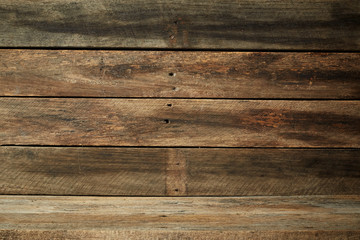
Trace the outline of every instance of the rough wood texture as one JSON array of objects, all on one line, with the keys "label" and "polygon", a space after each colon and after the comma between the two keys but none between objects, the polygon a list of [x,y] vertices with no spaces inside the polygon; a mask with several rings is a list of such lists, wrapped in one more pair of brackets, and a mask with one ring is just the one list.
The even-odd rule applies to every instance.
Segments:
[{"label": "rough wood texture", "polygon": [[44,98],[0,98],[0,145],[74,145],[123,146],[201,146],[244,147],[360,147],[360,103],[356,101],[305,101],[209,100],[149,99],[108,99]]},{"label": "rough wood texture", "polygon": [[64,96],[109,97],[175,97],[198,98],[317,98],[360,99],[360,53],[298,53],[208,52],[109,51],[10,50],[2,49],[0,53],[0,96]]},{"label": "rough wood texture", "polygon": [[176,231],[158,230],[143,231],[139,230],[125,231],[127,230],[112,230],[108,229],[104,230],[92,230],[89,229],[85,230],[0,230],[0,239],[7,240],[29,240],[64,239],[111,239],[138,240],[151,239],[149,240],[168,239],[175,240],[180,239],[203,240],[254,240],[300,240],[311,240],[315,239],[320,240],[338,239],[345,240],[356,240],[360,238],[360,234],[358,230],[352,231],[325,231],[317,230],[295,231],[248,231],[244,230],[240,231],[190,231],[178,229]]},{"label": "rough wood texture", "polygon": [[165,170],[168,151],[164,150],[128,148],[35,148],[10,147],[0,147],[0,194],[28,194],[73,195],[164,195],[166,191],[165,186]]},{"label": "rough wood texture", "polygon": [[105,148],[23,147],[0,147],[0,194],[101,195],[176,196],[207,196],[302,195],[341,195],[360,194],[360,150],[292,149],[205,149],[183,148]]},{"label": "rough wood texture", "polygon": [[360,235],[360,198],[356,196],[322,197],[249,197],[237,198],[233,197],[223,198],[138,198],[76,197],[0,196],[0,227],[3,238],[27,237],[41,239],[41,231],[45,232],[44,236],[59,237],[69,236],[87,238],[113,238],[132,239],[149,238],[156,239],[160,237],[169,238],[222,239],[238,239],[242,237],[246,239],[264,239],[268,236],[274,239],[297,239],[301,236],[312,237],[319,239],[328,239],[335,236],[344,239],[357,239]]},{"label": "rough wood texture", "polygon": [[176,1],[172,0],[136,0],[130,1],[120,0],[50,0],[2,0],[0,8],[0,46],[27,47],[95,47],[150,48],[175,48],[242,49],[282,49],[347,50],[360,50],[360,6],[359,1],[347,0],[311,0],[291,1],[281,0],[277,1],[269,0],[236,0],[195,1],[189,0]]},{"label": "rough wood texture", "polygon": [[359,194],[360,190],[360,154],[359,150],[348,150],[324,149],[320,150],[304,149],[218,149],[201,149],[195,151],[195,149],[184,150],[180,149],[179,151],[184,152],[187,162],[187,187],[189,195],[247,195],[251,196],[258,195],[312,195],[316,194],[320,195],[353,194]]}]

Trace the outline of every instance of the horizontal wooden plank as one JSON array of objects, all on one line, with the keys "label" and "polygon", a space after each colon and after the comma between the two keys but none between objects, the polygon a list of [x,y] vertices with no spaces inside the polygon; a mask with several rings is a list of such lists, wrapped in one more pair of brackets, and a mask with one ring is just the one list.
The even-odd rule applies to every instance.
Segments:
[{"label": "horizontal wooden plank", "polygon": [[341,239],[357,239],[360,235],[360,196],[318,197],[258,197],[196,198],[144,198],[72,197],[16,196],[0,196],[0,226],[2,237],[28,237],[40,239],[44,236],[55,237],[83,237],[87,239],[96,238],[106,239],[110,238],[135,239],[158,239],[162,236],[167,239],[181,238],[202,239],[246,239],[276,239],[297,239],[301,236],[307,236],[311,239],[328,239],[335,236]]},{"label": "horizontal wooden plank", "polygon": [[116,146],[197,146],[230,147],[360,147],[360,101],[293,101],[221,100],[157,99],[124,99],[50,98],[0,98],[0,145],[77,145]]},{"label": "horizontal wooden plank", "polygon": [[75,195],[178,196],[242,196],[267,195],[271,196],[284,195],[341,195],[360,194],[360,150],[328,149],[221,149],[173,148],[115,148],[17,147],[0,147],[0,194]]},{"label": "horizontal wooden plank", "polygon": [[216,49],[245,49],[334,50],[359,50],[360,42],[360,5],[358,1],[346,0],[304,0],[291,2],[284,0],[275,1],[269,0],[230,0],[198,1],[184,0],[180,1],[170,0],[134,0],[130,2],[123,0],[55,0],[51,1],[45,0],[2,0],[0,11],[0,47],[108,47],[131,48],[184,48],[195,49],[199,48]]},{"label": "horizontal wooden plank", "polygon": [[139,230],[133,231],[120,230],[118,231],[106,229],[104,230],[93,230],[88,229],[84,230],[0,230],[0,239],[7,240],[26,240],[30,239],[34,240],[57,239],[123,239],[139,240],[148,239],[152,240],[163,239],[182,239],[205,240],[219,239],[232,240],[240,239],[253,240],[271,239],[272,240],[288,240],[311,239],[323,240],[336,239],[352,240],[360,237],[359,231],[321,231],[317,230],[295,231],[229,231],[224,232],[218,231],[191,231],[179,230],[173,231],[159,230],[143,231]]},{"label": "horizontal wooden plank", "polygon": [[360,53],[298,53],[284,52],[280,53],[232,52],[217,52],[125,51],[31,50],[13,50],[1,49],[0,54],[0,96],[71,96],[94,97],[171,97],[194,98],[301,98],[360,99]]},{"label": "horizontal wooden plank", "polygon": [[320,195],[359,194],[360,190],[360,150],[310,149],[210,149],[192,150],[184,151],[180,149],[187,161],[187,190],[189,194],[200,195],[246,195],[250,196],[261,195],[312,195],[316,194]]},{"label": "horizontal wooden plank", "polygon": [[4,147],[0,147],[0,190],[0,194],[41,194],[64,195],[166,195],[166,185],[165,187],[167,162],[169,153],[168,149],[126,148],[70,148]]}]

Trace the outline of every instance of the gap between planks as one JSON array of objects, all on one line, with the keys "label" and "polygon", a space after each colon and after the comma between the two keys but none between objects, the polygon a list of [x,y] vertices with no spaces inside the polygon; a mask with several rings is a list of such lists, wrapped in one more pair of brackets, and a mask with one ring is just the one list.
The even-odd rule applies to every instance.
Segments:
[{"label": "gap between planks", "polygon": [[249,52],[260,53],[312,53],[310,52],[317,53],[360,53],[360,50],[314,50],[310,49],[294,50],[282,49],[284,50],[274,49],[263,50],[261,49],[216,49],[198,48],[194,49],[186,48],[132,48],[110,47],[97,47],[99,48],[93,47],[32,47],[20,46],[14,47],[8,46],[0,46],[0,50],[30,50],[53,51],[59,51],[63,50],[76,51],[126,51],[130,52],[134,51],[155,52],[153,51],[166,52],[170,51],[175,52],[210,52],[208,53],[215,52],[224,52],[241,53],[245,52],[245,53]]},{"label": "gap between planks", "polygon": [[257,149],[261,150],[261,149],[288,150],[326,150],[359,150],[360,148],[342,147],[222,147],[200,146],[135,146],[137,145],[131,146],[127,146],[105,145],[95,145],[97,146],[91,145],[27,145],[3,144],[5,145],[0,145],[0,147],[12,147],[45,148],[105,148],[103,149],[110,148],[132,148],[147,149],[145,148],[154,149],[245,149],[243,150],[250,149]]},{"label": "gap between planks", "polygon": [[8,96],[2,95],[0,98],[12,98],[35,99],[40,99],[44,98],[55,99],[117,99],[121,100],[122,99],[126,100],[127,99],[131,99],[135,100],[137,99],[142,100],[147,99],[152,100],[156,99],[165,100],[210,100],[237,101],[235,100],[244,101],[257,101],[255,100],[262,101],[305,101],[303,102],[312,101],[344,101],[342,102],[351,101],[360,101],[360,99],[355,99],[357,98],[352,99],[322,98],[313,98],[309,99],[295,98],[205,98],[175,97],[107,97],[75,96]]}]

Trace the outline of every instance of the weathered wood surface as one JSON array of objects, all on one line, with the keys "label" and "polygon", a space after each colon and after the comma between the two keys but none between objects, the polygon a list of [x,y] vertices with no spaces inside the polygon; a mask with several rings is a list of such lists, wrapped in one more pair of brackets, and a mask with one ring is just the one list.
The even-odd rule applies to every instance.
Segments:
[{"label": "weathered wood surface", "polygon": [[75,96],[98,97],[172,97],[195,98],[306,98],[360,99],[360,53],[300,53],[214,52],[126,51],[32,50],[12,50],[1,49],[0,54],[0,96]]},{"label": "weathered wood surface", "polygon": [[271,237],[275,239],[280,236],[284,239],[299,237],[301,233],[309,238],[326,239],[336,236],[342,239],[355,239],[360,236],[360,198],[356,196],[325,197],[321,196],[313,197],[231,197],[223,198],[219,197],[207,198],[156,198],[134,197],[130,198],[86,197],[55,197],[33,196],[0,196],[0,226],[2,237],[33,236],[41,239],[41,232],[45,231],[45,236],[60,237],[66,236],[95,238],[120,237],[127,239],[131,237],[138,239],[145,236],[157,239],[162,236],[182,238],[180,237],[193,237],[197,239],[230,239],[245,237],[255,239]]},{"label": "weathered wood surface", "polygon": [[161,230],[151,230],[147,231],[135,230],[130,231],[122,230],[110,230],[112,229],[96,230],[87,229],[85,230],[0,230],[0,239],[5,240],[30,240],[65,239],[110,239],[139,240],[148,239],[152,240],[165,239],[169,239],[173,240],[180,239],[205,240],[239,240],[261,240],[265,239],[270,240],[297,240],[302,239],[311,240],[315,239],[320,240],[338,239],[345,240],[352,240],[360,238],[360,232],[356,230],[352,231],[331,231],[333,230],[325,231],[316,230],[296,231],[245,231],[195,231],[178,229],[173,231]]},{"label": "weathered wood surface", "polygon": [[165,195],[166,167],[170,149],[125,148],[44,148],[0,147],[0,194],[44,194],[69,195]]},{"label": "weathered wood surface", "polygon": [[177,148],[107,148],[25,147],[0,147],[0,194],[85,195],[166,196],[205,196],[304,195],[341,195],[360,194],[360,150],[328,149],[215,149]]},{"label": "weathered wood surface", "polygon": [[360,50],[360,5],[358,1],[346,0],[313,0],[289,1],[257,0],[253,1],[245,0],[230,0],[200,1],[184,0],[180,1],[170,0],[158,0],[154,1],[142,0],[127,1],[123,0],[55,0],[51,1],[43,0],[36,1],[30,0],[2,0],[0,7],[0,47],[102,47],[137,48],[185,48],[194,49],[198,48],[219,49],[246,49],[335,50]]},{"label": "weathered wood surface", "polygon": [[0,145],[78,145],[117,146],[192,146],[237,147],[360,147],[360,103],[356,101],[298,101],[222,100],[146,99],[105,99],[51,98],[0,98]]}]

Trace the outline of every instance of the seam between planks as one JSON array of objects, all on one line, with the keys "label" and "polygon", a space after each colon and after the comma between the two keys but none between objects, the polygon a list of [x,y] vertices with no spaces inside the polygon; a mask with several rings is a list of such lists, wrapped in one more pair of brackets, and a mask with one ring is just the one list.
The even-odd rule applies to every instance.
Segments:
[{"label": "seam between planks", "polygon": [[287,150],[285,149],[302,150],[356,150],[360,149],[360,148],[348,147],[234,147],[212,146],[138,146],[134,145],[128,146],[106,145],[34,145],[26,145],[6,144],[2,144],[0,147],[32,147],[37,148],[35,147],[52,148],[65,148],[63,147],[70,148],[142,148],[165,149],[187,149],[185,148],[194,149],[276,149],[280,150],[282,149]]},{"label": "seam between planks", "polygon": [[7,47],[2,46],[0,49],[6,49],[13,50],[11,49],[17,50],[15,49],[22,50],[84,50],[97,51],[101,50],[112,51],[159,51],[190,52],[235,52],[233,53],[240,52],[238,53],[245,52],[257,52],[261,53],[265,52],[276,53],[280,52],[293,53],[305,53],[309,52],[320,53],[360,53],[360,50],[328,50],[306,49],[293,50],[285,49],[222,49],[200,48],[193,49],[191,48],[128,48],[118,47],[120,48],[112,47],[27,47],[23,46]]},{"label": "seam between planks", "polygon": [[355,197],[359,197],[360,195],[358,194],[329,195],[324,194],[314,195],[310,195],[306,194],[300,195],[242,195],[244,196],[238,195],[197,195],[193,194],[189,195],[178,195],[180,196],[172,195],[98,195],[94,194],[82,195],[58,194],[0,194],[0,196],[4,197],[9,196],[9,197],[13,196],[26,197],[26,196],[33,197],[70,197],[81,198],[85,197],[108,198],[169,198],[167,199],[176,198],[237,198],[241,199],[252,198],[277,198],[281,197],[288,198],[302,198],[306,197],[311,198],[328,198],[333,197],[338,198]]},{"label": "seam between planks", "polygon": [[220,100],[227,101],[241,100],[248,101],[246,100],[253,101],[350,101],[360,101],[360,99],[332,98],[307,98],[309,99],[303,98],[200,98],[178,97],[106,97],[84,96],[5,96],[1,95],[0,98],[10,98],[33,99],[42,99],[46,98],[57,99],[131,99],[135,100],[137,99],[144,100],[149,99],[154,100],[158,99],[163,100]]}]

